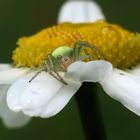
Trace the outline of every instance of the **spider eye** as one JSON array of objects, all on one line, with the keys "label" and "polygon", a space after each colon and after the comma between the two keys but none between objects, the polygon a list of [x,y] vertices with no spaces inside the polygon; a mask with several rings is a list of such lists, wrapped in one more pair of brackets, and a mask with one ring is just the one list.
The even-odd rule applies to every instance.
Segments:
[{"label": "spider eye", "polygon": [[68,57],[63,57],[62,60],[62,62],[69,62],[71,59]]}]

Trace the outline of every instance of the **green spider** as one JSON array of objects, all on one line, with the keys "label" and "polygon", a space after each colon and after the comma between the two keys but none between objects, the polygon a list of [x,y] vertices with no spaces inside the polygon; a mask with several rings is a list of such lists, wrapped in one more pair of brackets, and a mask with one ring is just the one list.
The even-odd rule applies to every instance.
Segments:
[{"label": "green spider", "polygon": [[43,71],[47,72],[55,78],[64,84],[67,85],[67,84],[63,78],[62,78],[58,72],[65,72],[67,71],[67,67],[71,64],[77,61],[82,61],[86,59],[94,60],[92,56],[93,55],[88,54],[86,55],[82,55],[82,52],[84,52],[85,48],[89,48],[93,50],[97,56],[98,59],[104,59],[103,56],[99,50],[94,46],[86,42],[80,41],[79,41],[74,44],[73,48],[72,48],[68,46],[61,46],[57,48],[50,54],[49,54],[47,58],[44,62],[44,64],[42,68],[30,79],[29,83],[39,74]]}]

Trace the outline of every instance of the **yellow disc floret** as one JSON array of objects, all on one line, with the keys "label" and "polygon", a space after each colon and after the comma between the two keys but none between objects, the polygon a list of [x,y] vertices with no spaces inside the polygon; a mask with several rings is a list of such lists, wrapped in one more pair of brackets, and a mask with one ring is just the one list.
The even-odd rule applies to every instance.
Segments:
[{"label": "yellow disc floret", "polygon": [[13,61],[16,66],[20,66],[37,67],[41,66],[44,61],[47,57],[48,53],[49,54],[56,48],[63,45],[68,45],[72,47],[74,43],[80,40],[85,41],[97,47],[97,48],[101,53],[105,59],[106,60],[110,61],[115,67],[125,68],[136,64],[140,62],[140,34],[138,34],[132,33],[128,31],[117,25],[111,24],[108,23],[102,20],[101,20],[91,23],[76,23],[78,24],[70,23],[64,23],[45,29],[34,35],[33,36],[20,38],[17,43],[18,47],[14,50],[13,55]]}]

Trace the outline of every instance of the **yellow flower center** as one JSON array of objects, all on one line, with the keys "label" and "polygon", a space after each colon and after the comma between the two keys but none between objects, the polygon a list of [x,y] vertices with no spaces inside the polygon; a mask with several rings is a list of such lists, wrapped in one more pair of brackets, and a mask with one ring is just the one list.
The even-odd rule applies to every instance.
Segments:
[{"label": "yellow flower center", "polygon": [[[97,48],[102,54],[105,59],[106,60],[110,61],[114,66],[115,67],[124,68],[129,67],[136,64],[140,61],[140,34],[138,34],[132,33],[128,31],[117,25],[111,24],[108,23],[102,20],[101,20],[91,23],[80,23],[76,24],[72,23],[64,23],[45,29],[34,35],[33,36],[20,38],[17,43],[18,47],[13,51],[13,63],[17,66],[38,67],[42,65],[48,54],[49,54],[56,48],[63,45],[68,45],[72,47],[74,43],[80,40],[85,41],[97,47]],[[92,53],[94,52],[89,52]]]}]

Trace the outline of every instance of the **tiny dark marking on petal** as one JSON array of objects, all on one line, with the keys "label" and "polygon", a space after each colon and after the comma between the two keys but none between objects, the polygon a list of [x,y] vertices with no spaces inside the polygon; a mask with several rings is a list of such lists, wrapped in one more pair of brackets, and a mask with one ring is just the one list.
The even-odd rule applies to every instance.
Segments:
[{"label": "tiny dark marking on petal", "polygon": [[120,75],[126,75],[124,73],[120,73]]}]

